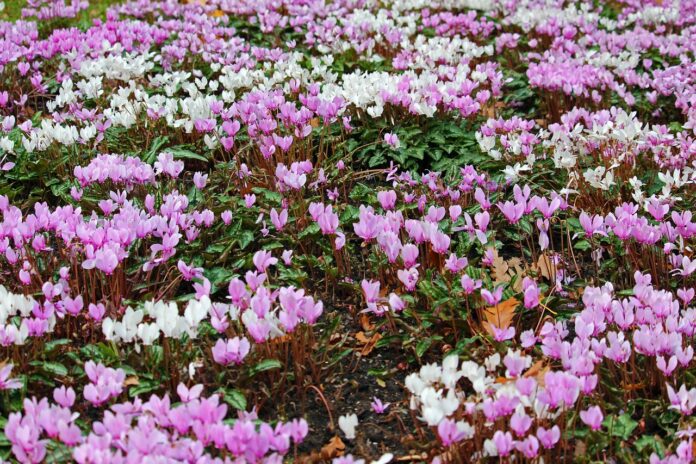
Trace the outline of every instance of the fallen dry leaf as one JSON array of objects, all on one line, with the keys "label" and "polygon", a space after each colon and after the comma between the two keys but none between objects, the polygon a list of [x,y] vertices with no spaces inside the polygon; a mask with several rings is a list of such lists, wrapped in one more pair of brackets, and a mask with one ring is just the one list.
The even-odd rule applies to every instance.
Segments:
[{"label": "fallen dry leaf", "polygon": [[537,261],[536,266],[537,271],[544,277],[550,281],[555,280],[555,267],[548,255],[541,255]]},{"label": "fallen dry leaf", "polygon": [[292,338],[292,334],[286,334],[279,337],[274,338],[270,340],[270,344],[279,344],[290,341]]},{"label": "fallen dry leaf", "polygon": [[536,362],[522,375],[525,377],[534,377],[542,370],[543,366],[543,360],[540,360]]},{"label": "fallen dry leaf", "polygon": [[514,312],[519,303],[518,299],[512,297],[495,306],[484,309],[483,314],[486,319],[483,323],[483,328],[491,335],[495,335],[492,326],[494,326],[500,329],[506,329],[510,326],[514,316]]},{"label": "fallen dry leaf", "polygon": [[376,344],[383,336],[379,333],[374,333],[369,339],[363,331],[356,333],[355,337],[357,341],[364,345],[361,351],[361,356],[367,356],[374,349]]},{"label": "fallen dry leaf", "polygon": [[491,274],[496,284],[508,282],[510,281],[510,277],[508,273],[509,267],[507,263],[503,258],[498,255],[497,250],[494,250],[494,258],[492,264],[491,270]]},{"label": "fallen dry leaf", "polygon": [[343,441],[337,436],[332,437],[330,441],[324,446],[321,449],[321,457],[324,459],[331,459],[342,456],[345,451],[345,445]]},{"label": "fallen dry leaf", "polygon": [[370,331],[374,329],[375,325],[371,322],[369,315],[366,313],[361,313],[360,316],[360,322],[362,329],[366,331]]},{"label": "fallen dry leaf", "polygon": [[538,386],[543,388],[545,385],[545,376],[550,370],[550,365],[544,365],[543,361],[540,360],[535,363],[524,373],[523,377],[533,377],[536,381]]}]

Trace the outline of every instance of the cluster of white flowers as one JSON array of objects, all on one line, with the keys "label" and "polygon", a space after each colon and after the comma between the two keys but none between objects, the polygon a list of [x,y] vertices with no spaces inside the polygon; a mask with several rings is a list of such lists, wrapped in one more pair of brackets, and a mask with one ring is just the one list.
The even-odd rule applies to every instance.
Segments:
[{"label": "cluster of white flowers", "polygon": [[[162,335],[167,338],[179,339],[185,335],[191,338],[196,338],[200,323],[208,317],[212,304],[208,296],[203,296],[199,300],[193,299],[188,302],[183,315],[179,315],[179,308],[175,302],[147,301],[140,309],[127,308],[121,320],[117,321],[107,317],[102,323],[102,330],[107,340],[127,343],[139,341],[146,346],[150,345]],[[152,322],[143,322],[145,315]]]},{"label": "cluster of white flowers", "polygon": [[[581,177],[593,188],[607,191],[616,184],[615,170],[625,164],[632,166],[638,157],[651,157],[658,167],[658,177],[663,184],[657,198],[662,201],[674,201],[679,199],[673,196],[678,190],[696,182],[696,162],[676,169],[670,167],[673,161],[684,157],[685,151],[692,151],[696,148],[685,144],[663,126],[653,126],[641,122],[634,111],[629,113],[621,109],[613,109],[609,112],[586,113],[571,125],[566,123],[554,124],[545,129],[536,125],[531,133],[517,130],[503,134],[487,135],[477,131],[476,136],[480,149],[496,160],[516,161],[506,169],[509,179],[516,181],[522,171],[531,171],[536,161],[548,155],[553,160],[555,168],[569,171],[571,183],[577,183]],[[645,200],[641,182],[632,180],[633,199],[641,203]],[[531,149],[525,154],[524,143],[532,134],[542,151]],[[574,111],[565,116],[571,121],[578,114]],[[504,134],[504,147],[499,141]]]},{"label": "cluster of white flowers", "polygon": [[[9,291],[2,285],[0,285],[0,345],[4,346],[13,345],[23,345],[29,335],[29,329],[27,325],[26,318],[30,317],[34,308],[38,303],[31,297],[13,293]],[[56,320],[55,315],[47,320],[50,330],[55,326]],[[17,326],[9,320],[17,316],[21,317],[21,323]]]}]

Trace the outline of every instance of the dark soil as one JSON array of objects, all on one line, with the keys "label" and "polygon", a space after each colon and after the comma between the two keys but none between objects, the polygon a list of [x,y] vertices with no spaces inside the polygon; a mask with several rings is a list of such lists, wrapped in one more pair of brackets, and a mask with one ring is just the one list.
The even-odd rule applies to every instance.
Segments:
[{"label": "dark soil", "polygon": [[[307,387],[305,400],[280,398],[276,401],[269,399],[260,412],[261,419],[277,419],[281,408],[288,419],[303,417],[309,424],[310,433],[298,449],[298,462],[309,463],[330,462],[322,452],[322,448],[329,449],[328,443],[337,435],[346,447],[341,454],[364,459],[368,462],[390,452],[402,462],[424,462],[427,457],[420,449],[434,438],[431,432],[418,421],[415,412],[408,408],[408,393],[404,385],[404,378],[416,369],[409,365],[403,351],[394,346],[379,347],[362,357],[361,352],[362,345],[352,336],[363,328],[344,312],[338,311],[323,317],[341,317],[340,333],[350,334],[355,350],[330,369],[323,384]],[[355,413],[359,422],[355,439],[348,440],[338,426],[339,416]],[[390,407],[381,415],[373,411],[371,404],[375,396]],[[341,346],[341,350],[352,347],[346,344]],[[366,334],[371,337],[373,331]]]}]

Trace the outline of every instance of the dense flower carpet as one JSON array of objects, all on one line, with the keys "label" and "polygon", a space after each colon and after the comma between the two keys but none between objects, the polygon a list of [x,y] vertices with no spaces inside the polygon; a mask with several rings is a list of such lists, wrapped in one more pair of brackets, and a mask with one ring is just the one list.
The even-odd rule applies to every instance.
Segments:
[{"label": "dense flower carpet", "polygon": [[14,0],[0,3],[0,461],[27,463],[470,463],[692,463],[696,449],[696,294],[696,0],[224,0],[156,1]]}]

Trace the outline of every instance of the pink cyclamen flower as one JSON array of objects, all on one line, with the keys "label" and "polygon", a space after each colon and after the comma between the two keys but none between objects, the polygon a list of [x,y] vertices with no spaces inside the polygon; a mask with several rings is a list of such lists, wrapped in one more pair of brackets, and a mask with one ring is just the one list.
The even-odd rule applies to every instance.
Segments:
[{"label": "pink cyclamen flower", "polygon": [[552,449],[555,445],[560,439],[561,433],[559,428],[556,424],[550,429],[548,430],[540,426],[537,430],[536,435],[539,440],[544,448],[548,449]]},{"label": "pink cyclamen flower", "polygon": [[90,303],[88,309],[88,313],[90,318],[96,322],[100,322],[103,318],[105,314],[106,310],[104,304],[100,303],[96,304]]},{"label": "pink cyclamen flower", "polygon": [[232,363],[241,364],[243,360],[248,354],[250,350],[250,342],[244,337],[237,337],[225,341],[221,339],[218,340],[212,349],[213,359],[219,364],[226,366]]},{"label": "pink cyclamen flower", "polygon": [[284,228],[288,221],[288,210],[283,208],[279,214],[274,207],[270,213],[271,221],[276,229],[276,230],[280,231]]},{"label": "pink cyclamen flower", "polygon": [[277,258],[273,257],[271,252],[263,250],[259,250],[254,254],[253,258],[253,262],[259,272],[262,273],[266,271],[269,267],[274,265],[278,262]]},{"label": "pink cyclamen flower", "polygon": [[377,193],[377,198],[381,205],[383,209],[387,210],[391,210],[395,207],[397,199],[397,195],[395,191],[391,190],[387,191],[381,191]]},{"label": "pink cyclamen flower", "polygon": [[244,197],[245,206],[248,208],[250,208],[255,204],[256,200],[256,196],[253,194],[246,194]]},{"label": "pink cyclamen flower", "polygon": [[371,406],[373,410],[376,414],[382,414],[386,411],[390,404],[391,403],[388,403],[384,404],[379,398],[375,397],[373,397],[373,402],[372,400]]},{"label": "pink cyclamen flower", "polygon": [[195,385],[189,389],[184,383],[180,383],[177,388],[177,393],[182,402],[186,403],[195,400],[199,398],[203,390],[203,385],[199,384]]},{"label": "pink cyclamen flower", "polygon": [[444,446],[449,446],[456,442],[460,441],[466,437],[466,432],[460,428],[454,420],[448,418],[441,421],[438,426],[438,435]]},{"label": "pink cyclamen flower", "polygon": [[419,273],[416,266],[405,270],[401,270],[397,271],[397,278],[401,281],[405,288],[409,292],[414,291],[418,282],[419,277]]},{"label": "pink cyclamen flower", "polygon": [[7,364],[0,369],[0,390],[14,389],[21,388],[22,384],[19,380],[15,379],[10,379],[9,377],[13,368],[13,364]]},{"label": "pink cyclamen flower", "polygon": [[385,143],[386,143],[394,149],[398,149],[400,146],[400,141],[397,135],[393,133],[385,133],[384,138]]},{"label": "pink cyclamen flower", "polygon": [[580,412],[580,416],[581,420],[593,430],[599,430],[602,424],[603,416],[600,406],[593,406]]},{"label": "pink cyclamen flower", "polygon": [[66,389],[65,385],[58,388],[54,389],[53,396],[54,400],[61,406],[67,408],[71,408],[75,401],[76,396],[75,392],[71,386]]},{"label": "pink cyclamen flower", "polygon": [[377,302],[379,298],[380,286],[380,281],[373,281],[363,280],[361,283],[361,287],[363,291],[364,296],[367,303],[372,303]]},{"label": "pink cyclamen flower", "polygon": [[495,432],[492,440],[494,444],[499,456],[508,456],[514,447],[514,441],[512,436],[510,432],[503,432],[499,430]]},{"label": "pink cyclamen flower", "polygon": [[293,250],[284,250],[281,256],[281,258],[286,266],[290,266],[292,264],[292,260]]},{"label": "pink cyclamen flower", "polygon": [[195,186],[200,190],[204,189],[207,183],[208,175],[200,172],[195,172],[197,173],[194,173],[193,181]]}]

